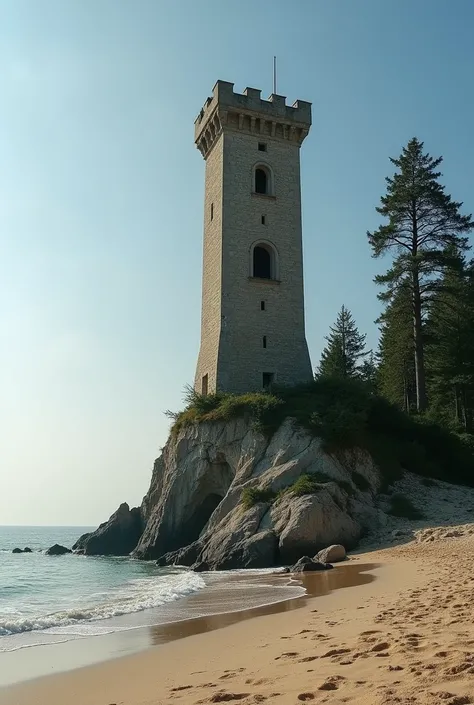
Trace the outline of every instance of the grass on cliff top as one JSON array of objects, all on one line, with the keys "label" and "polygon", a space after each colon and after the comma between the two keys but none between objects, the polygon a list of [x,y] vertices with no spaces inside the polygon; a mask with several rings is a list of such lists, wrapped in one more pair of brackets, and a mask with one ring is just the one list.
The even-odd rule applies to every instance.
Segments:
[{"label": "grass on cliff top", "polygon": [[422,417],[409,416],[383,398],[373,394],[364,384],[355,380],[344,380],[333,378],[321,378],[308,384],[290,388],[276,388],[270,393],[250,393],[243,395],[220,393],[203,396],[191,388],[187,388],[185,409],[177,413],[167,412],[173,421],[171,434],[175,435],[184,427],[201,422],[229,421],[240,418],[248,418],[256,430],[270,438],[286,418],[293,417],[299,426],[322,439],[325,450],[330,453],[358,448],[368,450],[381,470],[387,485],[401,476],[402,470],[408,470],[422,476],[463,484],[474,485],[474,446],[465,439]]}]

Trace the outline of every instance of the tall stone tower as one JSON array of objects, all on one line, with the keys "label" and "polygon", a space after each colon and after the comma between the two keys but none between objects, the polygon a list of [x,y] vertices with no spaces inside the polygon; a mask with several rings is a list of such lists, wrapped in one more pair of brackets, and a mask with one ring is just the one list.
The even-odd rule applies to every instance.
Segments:
[{"label": "tall stone tower", "polygon": [[312,371],[305,335],[304,314],[300,172],[300,147],[311,126],[311,103],[301,101],[287,107],[284,97],[272,93],[268,101],[261,99],[260,91],[249,87],[242,94],[234,93],[232,82],[218,81],[195,122],[195,141],[205,160],[205,197],[201,342],[194,388],[203,395],[218,390],[241,393],[269,388],[272,384],[291,385],[312,380]]}]

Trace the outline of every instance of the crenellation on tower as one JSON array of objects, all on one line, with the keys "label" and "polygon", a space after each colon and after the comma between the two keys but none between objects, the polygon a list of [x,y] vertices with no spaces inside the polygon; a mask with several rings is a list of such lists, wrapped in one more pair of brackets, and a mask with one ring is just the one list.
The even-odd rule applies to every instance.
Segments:
[{"label": "crenellation on tower", "polygon": [[195,142],[204,157],[208,154],[223,126],[275,138],[287,139],[301,144],[307,135],[311,124],[311,103],[305,101],[297,100],[292,106],[286,105],[286,97],[275,94],[271,94],[268,100],[261,99],[261,90],[247,87],[242,94],[235,93],[233,89],[234,84],[223,81],[216,81],[212,96],[207,99],[195,122]]},{"label": "crenellation on tower", "polygon": [[204,224],[201,343],[194,386],[201,394],[222,390],[238,393],[267,388],[273,383],[290,385],[311,380],[312,371],[305,335],[304,312],[300,171],[300,147],[311,126],[311,104],[301,100],[288,107],[284,96],[272,95],[268,101],[261,99],[261,91],[248,87],[243,94],[234,93],[232,83],[218,81],[195,123],[195,141],[206,161]]}]

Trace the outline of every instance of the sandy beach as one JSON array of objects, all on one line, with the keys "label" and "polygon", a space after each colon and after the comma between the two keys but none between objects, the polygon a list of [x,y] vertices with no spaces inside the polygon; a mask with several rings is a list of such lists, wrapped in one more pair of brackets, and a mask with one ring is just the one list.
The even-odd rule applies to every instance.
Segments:
[{"label": "sandy beach", "polygon": [[[474,626],[472,618],[474,579],[472,568],[474,541],[471,525],[453,528],[425,529],[417,533],[415,541],[386,549],[353,556],[349,562],[335,569],[367,565],[374,580],[314,597],[304,598],[303,606],[248,619],[216,629],[190,635],[127,657],[6,688],[0,691],[0,702],[4,705],[144,705],[171,703],[186,705],[222,702],[295,704],[299,702],[392,704],[397,703],[460,705],[474,702]],[[327,573],[308,577],[308,581],[328,580]]]}]

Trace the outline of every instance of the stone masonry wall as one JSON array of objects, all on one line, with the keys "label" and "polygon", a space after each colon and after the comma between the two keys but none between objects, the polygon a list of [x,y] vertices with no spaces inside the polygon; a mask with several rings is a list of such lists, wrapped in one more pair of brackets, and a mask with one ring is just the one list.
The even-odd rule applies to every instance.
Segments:
[{"label": "stone masonry wall", "polygon": [[[220,389],[237,393],[262,389],[263,372],[274,373],[275,383],[294,384],[312,379],[312,370],[305,336],[301,218],[300,145],[310,125],[310,104],[302,103],[309,122],[292,125],[289,117],[302,111],[284,108],[284,99],[275,96],[275,111],[283,114],[284,123],[270,121],[266,112],[264,121],[259,112],[253,115],[248,105],[262,105],[256,90],[246,98],[228,91],[229,84],[224,84],[226,101],[242,100],[247,114],[229,113],[226,106],[218,118],[219,90],[215,91],[216,109],[212,112],[212,102],[207,107],[209,129],[204,122],[199,128],[201,152],[206,156],[206,170],[201,345],[195,380],[195,388],[201,392],[203,375],[208,375],[208,392]],[[258,241],[271,242],[278,254],[278,280],[255,279],[251,275],[251,250]],[[273,172],[274,189],[270,196],[253,193],[253,173],[260,163]],[[258,149],[259,141],[266,144],[266,152]],[[266,336],[266,349],[262,344]]]}]

